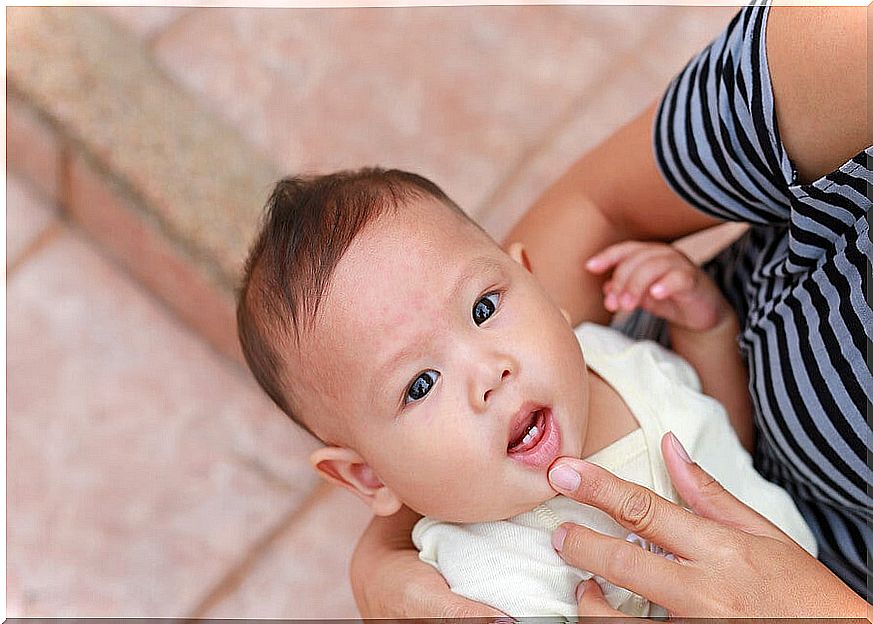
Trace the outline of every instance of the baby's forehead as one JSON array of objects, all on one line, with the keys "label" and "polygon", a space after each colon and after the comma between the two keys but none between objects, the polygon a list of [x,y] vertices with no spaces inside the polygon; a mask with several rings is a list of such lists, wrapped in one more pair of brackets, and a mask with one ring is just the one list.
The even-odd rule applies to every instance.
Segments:
[{"label": "baby's forehead", "polygon": [[438,223],[428,228],[413,219],[398,219],[368,227],[353,242],[338,263],[320,302],[310,337],[317,346],[314,350],[327,357],[323,368],[342,360],[346,366],[348,357],[364,359],[355,363],[362,368],[378,365],[372,361],[390,353],[395,345],[420,339],[427,331],[436,332],[448,306],[460,295],[463,288],[479,275],[505,272],[509,259],[499,247],[484,235],[477,236],[475,228],[458,221],[453,224]]}]

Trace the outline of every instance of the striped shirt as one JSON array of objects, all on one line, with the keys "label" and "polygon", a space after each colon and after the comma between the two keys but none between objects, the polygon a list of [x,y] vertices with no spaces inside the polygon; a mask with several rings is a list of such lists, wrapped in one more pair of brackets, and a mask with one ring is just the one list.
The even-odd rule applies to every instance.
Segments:
[{"label": "striped shirt", "polygon": [[740,316],[740,348],[748,364],[758,437],[754,465],[765,477],[788,490],[819,541],[820,560],[867,600],[871,600],[866,581],[871,569],[867,557],[873,545],[871,484],[873,473],[867,459],[873,445],[866,413],[873,396],[873,377],[865,360],[867,341],[873,339],[873,314],[864,294],[867,268],[872,256],[867,214],[871,207],[873,145],[838,168],[810,184],[797,184],[796,172],[779,138],[764,39],[769,5],[742,8],[722,35],[693,59],[671,83],[662,100],[654,127],[654,148],[659,167],[671,187],[687,202],[712,216],[751,223],[749,232],[707,266]]}]

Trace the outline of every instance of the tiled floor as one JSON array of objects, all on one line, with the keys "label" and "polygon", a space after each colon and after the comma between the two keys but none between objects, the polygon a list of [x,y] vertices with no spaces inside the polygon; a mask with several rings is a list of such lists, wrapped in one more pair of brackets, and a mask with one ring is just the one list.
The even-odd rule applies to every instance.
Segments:
[{"label": "tiled floor", "polygon": [[[318,484],[305,461],[313,443],[298,432],[265,399],[247,374],[209,349],[133,279],[107,260],[98,246],[65,221],[49,203],[12,174],[7,185],[8,616],[91,616],[331,618],[356,616],[347,578],[348,556],[369,515],[347,494]],[[648,104],[687,58],[721,28],[736,9],[689,7],[493,7],[327,10],[265,10],[186,8],[107,8],[183,87],[191,90],[283,170],[300,171],[378,163],[411,168],[431,176],[499,236],[540,191],[579,154]]]},{"label": "tiled floor", "polygon": [[18,178],[13,176],[8,178],[6,193],[7,204],[6,219],[7,228],[6,249],[6,259],[7,269],[21,260],[24,252],[33,246],[37,240],[49,230],[51,225],[57,222],[57,212],[51,204],[39,197],[37,192]]},{"label": "tiled floor", "polygon": [[[149,44],[163,67],[278,164],[282,171],[303,172],[376,164],[412,169],[432,178],[474,216],[486,211],[517,217],[527,204],[503,204],[516,185],[541,187],[542,178],[528,174],[531,155],[573,146],[579,154],[656,97],[679,67],[723,26],[736,9],[731,7],[592,6],[475,6],[341,9],[193,9],[171,21],[166,12],[140,19],[131,11],[113,13],[139,32],[159,19],[163,27],[148,29]],[[624,98],[595,121],[603,128],[580,127],[578,120],[590,116],[589,103],[620,92]],[[546,158],[554,169],[562,170],[568,156]]]},{"label": "tiled floor", "polygon": [[[355,616],[346,570],[350,548],[369,516],[332,494],[322,497],[315,515],[342,514],[333,539],[339,549],[302,536],[312,533],[312,517],[298,514],[318,483],[306,460],[313,446],[262,395],[248,375],[207,348],[136,283],[107,260],[89,240],[53,216],[53,210],[13,175],[9,178],[8,203],[11,272],[7,275],[7,451],[9,616],[180,616],[193,613],[214,587],[246,560],[255,543],[261,546],[268,566],[273,549],[289,554],[280,560],[294,569],[291,579],[305,571],[311,597],[330,592],[336,599],[312,605],[306,613],[320,617]],[[215,600],[257,607],[260,613],[276,617],[294,615],[294,602],[283,602],[284,612],[231,583]],[[261,544],[265,534],[275,534],[276,543]],[[298,546],[301,538],[310,545],[305,552]]]}]

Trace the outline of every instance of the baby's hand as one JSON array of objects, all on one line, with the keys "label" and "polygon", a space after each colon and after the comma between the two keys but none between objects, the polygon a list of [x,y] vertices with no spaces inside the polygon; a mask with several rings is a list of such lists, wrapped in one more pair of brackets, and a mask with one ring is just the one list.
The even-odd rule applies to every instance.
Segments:
[{"label": "baby's hand", "polygon": [[676,326],[693,331],[707,331],[717,326],[730,315],[730,307],[712,280],[698,267],[681,252],[668,244],[632,241],[626,241],[608,247],[589,259],[585,266],[591,273],[602,274],[612,270],[611,276],[603,286],[605,308],[611,312],[628,311],[640,307]]}]

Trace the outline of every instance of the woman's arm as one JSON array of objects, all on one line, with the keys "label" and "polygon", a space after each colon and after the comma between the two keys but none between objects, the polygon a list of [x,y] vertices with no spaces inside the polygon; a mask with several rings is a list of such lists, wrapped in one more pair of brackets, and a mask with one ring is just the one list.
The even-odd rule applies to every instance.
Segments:
[{"label": "woman's arm", "polygon": [[[545,192],[506,237],[504,243],[523,242],[534,271],[556,302],[569,313],[574,325],[586,319],[604,323],[610,318],[599,295],[604,277],[588,274],[582,266],[589,256],[611,244],[627,239],[670,241],[719,223],[686,203],[667,186],[655,162],[652,141],[657,102],[580,159]],[[780,135],[802,181],[814,180],[858,153],[873,141],[867,123],[867,39],[867,14],[873,10],[869,7],[772,7],[768,18],[767,51]]]},{"label": "woman's arm", "polygon": [[423,617],[463,618],[480,617],[496,618],[504,615],[496,609],[471,601],[451,592],[443,577],[432,567],[420,561],[411,539],[412,528],[421,516],[403,506],[398,513],[388,517],[374,517],[360,540],[352,558],[350,573],[354,596],[361,615],[366,618],[396,617],[400,618]]},{"label": "woman's arm", "polygon": [[777,119],[782,142],[796,167],[800,183],[810,182],[835,169],[873,143],[872,129],[868,125],[867,93],[870,70],[867,53],[867,19],[873,20],[873,7],[773,7],[768,17],[766,46]]},{"label": "woman's arm", "polygon": [[640,115],[581,158],[548,189],[505,237],[505,244],[522,241],[535,274],[558,305],[568,312],[573,326],[585,320],[607,323],[611,314],[603,307],[600,293],[604,277],[589,273],[584,268],[585,260],[607,246],[625,239],[670,241],[717,224],[718,220],[706,215],[687,204],[667,186],[655,162],[652,144],[652,126],[658,103],[653,103]]}]

